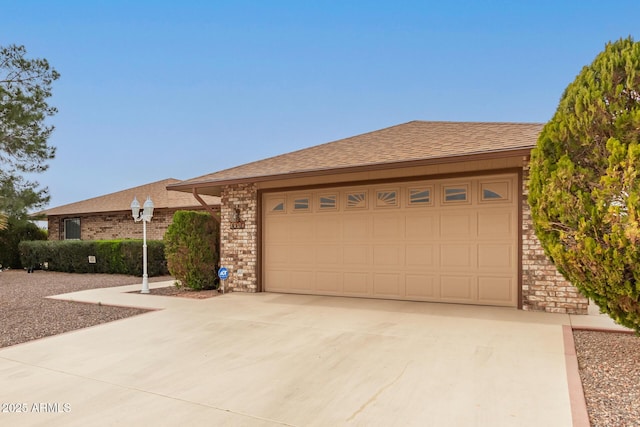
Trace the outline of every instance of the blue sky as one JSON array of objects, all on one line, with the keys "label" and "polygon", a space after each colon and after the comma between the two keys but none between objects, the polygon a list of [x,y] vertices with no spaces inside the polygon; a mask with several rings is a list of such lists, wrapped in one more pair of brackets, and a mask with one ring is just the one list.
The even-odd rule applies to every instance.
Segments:
[{"label": "blue sky", "polygon": [[636,0],[610,1],[364,1],[171,1],[66,1],[0,0],[3,17],[0,29],[0,45],[24,44],[30,57],[45,57],[61,74],[50,103],[60,109],[50,122],[57,127],[49,142],[58,149],[48,171],[35,178],[52,193],[51,208],[167,178],[188,179],[255,160],[414,120],[546,122],[553,114],[564,88],[603,48],[606,42],[630,35],[640,41],[640,3]]}]

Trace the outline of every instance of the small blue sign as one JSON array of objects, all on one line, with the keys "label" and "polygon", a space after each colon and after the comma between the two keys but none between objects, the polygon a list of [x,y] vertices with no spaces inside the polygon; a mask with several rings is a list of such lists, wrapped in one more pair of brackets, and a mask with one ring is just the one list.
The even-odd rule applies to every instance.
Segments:
[{"label": "small blue sign", "polygon": [[218,271],[218,277],[222,280],[226,280],[228,277],[228,269],[224,267],[221,267]]}]

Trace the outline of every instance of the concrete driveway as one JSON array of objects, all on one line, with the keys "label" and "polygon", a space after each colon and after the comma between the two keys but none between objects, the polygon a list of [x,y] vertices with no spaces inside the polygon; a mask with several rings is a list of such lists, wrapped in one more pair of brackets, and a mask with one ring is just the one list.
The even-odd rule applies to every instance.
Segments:
[{"label": "concrete driveway", "polygon": [[276,294],[232,294],[201,300],[123,293],[137,286],[84,291],[57,297],[87,302],[157,308],[161,310],[0,350],[0,425],[44,425],[265,426],[288,425],[303,426],[370,425],[393,426],[572,426],[572,417],[562,328],[573,320],[567,315],[523,312],[514,309]]}]

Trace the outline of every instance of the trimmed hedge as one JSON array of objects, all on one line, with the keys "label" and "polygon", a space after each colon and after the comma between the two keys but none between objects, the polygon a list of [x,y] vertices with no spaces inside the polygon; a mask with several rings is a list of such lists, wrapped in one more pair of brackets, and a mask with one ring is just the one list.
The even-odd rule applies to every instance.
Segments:
[{"label": "trimmed hedge", "polygon": [[[42,267],[46,263],[47,270],[75,273],[96,273],[119,274],[142,276],[143,272],[143,240],[106,240],[86,241],[76,240],[54,241],[24,241],[19,244],[19,249],[22,265],[26,267]],[[164,253],[164,241],[147,240],[148,272],[149,277],[169,274]],[[89,264],[88,256],[96,256],[96,264]]]}]

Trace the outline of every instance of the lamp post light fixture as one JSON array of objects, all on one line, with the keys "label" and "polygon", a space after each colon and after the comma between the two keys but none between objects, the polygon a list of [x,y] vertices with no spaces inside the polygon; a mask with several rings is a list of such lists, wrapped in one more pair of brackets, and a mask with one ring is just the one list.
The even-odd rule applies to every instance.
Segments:
[{"label": "lamp post light fixture", "polygon": [[131,209],[134,222],[143,221],[143,280],[141,293],[145,294],[149,293],[147,266],[147,254],[146,231],[146,223],[151,221],[153,215],[154,205],[149,195],[143,206],[142,213],[141,210],[140,204],[135,196],[131,204]]}]

